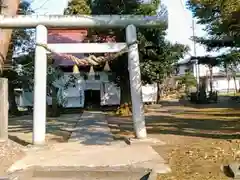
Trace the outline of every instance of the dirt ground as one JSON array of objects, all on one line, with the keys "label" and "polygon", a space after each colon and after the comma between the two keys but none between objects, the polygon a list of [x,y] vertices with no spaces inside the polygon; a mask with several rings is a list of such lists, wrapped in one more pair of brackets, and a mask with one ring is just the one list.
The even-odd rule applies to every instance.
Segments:
[{"label": "dirt ground", "polygon": [[[33,119],[32,115],[25,115],[27,116],[13,117],[9,118],[9,142],[0,142],[0,176],[6,175],[6,171],[14,162],[22,158],[25,154],[23,149],[27,146],[32,144],[32,126],[33,128],[32,119]],[[80,118],[82,111],[77,114],[64,114],[57,118],[47,118],[46,137],[46,141],[48,144],[66,142],[70,136],[73,128],[75,127],[78,118]]]},{"label": "dirt ground", "polygon": [[[240,161],[240,105],[229,101],[225,98],[217,104],[203,105],[194,105],[172,101],[162,102],[162,105],[151,105],[147,106],[146,117],[146,122],[148,133],[150,137],[158,138],[167,144],[163,146],[156,146],[153,148],[167,160],[173,172],[166,175],[159,175],[159,180],[225,180],[232,179],[230,174],[224,172],[224,166],[234,161]],[[47,126],[47,141],[52,142],[62,142],[66,140],[70,133],[76,122],[72,115],[66,116],[70,119],[65,122],[65,120],[59,120],[49,119]],[[21,117],[24,118],[20,120],[12,119],[9,122],[9,138],[23,145],[28,145],[31,141],[31,127],[32,129],[31,117]],[[24,156],[24,152],[21,146],[11,141],[7,143],[0,143],[0,176],[3,176],[8,167],[14,162]],[[124,136],[133,137],[133,125],[130,117],[118,117],[109,115],[107,120],[112,131],[116,139],[121,138]]]},{"label": "dirt ground", "polygon": [[24,151],[22,151],[22,147],[18,144],[10,140],[7,142],[0,142],[0,177],[3,176],[7,175],[6,174],[7,169],[16,161],[20,159],[24,156]]},{"label": "dirt ground", "polygon": [[[225,180],[232,179],[230,174],[226,171],[225,166],[234,161],[240,161],[240,105],[236,104],[234,105],[228,101],[213,105],[195,105],[185,104],[183,105],[177,102],[167,102],[162,105],[154,105],[148,106],[146,116],[146,121],[148,133],[150,137],[158,138],[167,144],[164,146],[157,146],[153,148],[167,160],[172,170],[172,173],[165,175],[159,175],[159,180]],[[109,125],[116,138],[122,138],[122,136],[133,137],[133,130],[132,123],[129,117],[124,117],[109,116],[108,119]]]}]

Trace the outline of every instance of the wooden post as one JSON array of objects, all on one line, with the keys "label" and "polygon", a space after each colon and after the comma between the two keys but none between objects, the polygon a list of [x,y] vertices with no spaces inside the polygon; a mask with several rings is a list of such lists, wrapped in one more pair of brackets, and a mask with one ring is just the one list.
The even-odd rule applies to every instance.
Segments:
[{"label": "wooden post", "polygon": [[9,108],[8,99],[8,79],[4,78],[0,78],[0,141],[7,141],[8,139],[8,106]]}]

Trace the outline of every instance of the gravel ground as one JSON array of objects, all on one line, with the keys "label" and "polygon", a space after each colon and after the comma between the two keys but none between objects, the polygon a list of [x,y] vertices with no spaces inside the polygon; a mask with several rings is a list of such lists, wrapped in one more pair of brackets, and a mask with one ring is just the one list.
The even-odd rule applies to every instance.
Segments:
[{"label": "gravel ground", "polygon": [[24,156],[24,153],[21,146],[18,144],[10,140],[6,142],[0,142],[0,176],[2,176],[6,175],[6,172],[9,167],[16,161],[20,159]]}]

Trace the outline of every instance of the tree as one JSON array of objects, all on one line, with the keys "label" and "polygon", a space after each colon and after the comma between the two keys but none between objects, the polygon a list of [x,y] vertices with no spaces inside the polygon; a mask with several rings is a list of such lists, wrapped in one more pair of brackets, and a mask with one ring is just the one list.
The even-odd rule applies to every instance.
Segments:
[{"label": "tree", "polygon": [[236,58],[236,54],[239,54],[240,40],[239,31],[240,33],[240,1],[232,0],[208,0],[210,1],[202,0],[189,0],[188,5],[189,9],[193,12],[194,17],[198,18],[198,23],[206,26],[205,30],[209,33],[207,37],[193,37],[197,42],[202,44],[206,46],[208,51],[218,50],[222,48],[229,48],[230,50],[221,55],[209,59],[209,57],[206,59],[211,60],[207,63],[211,66],[212,61],[218,59],[217,65],[221,64],[225,67],[226,75],[229,82],[229,75],[228,71],[231,70],[233,78],[235,82],[236,74],[237,67],[239,62],[239,58]]},{"label": "tree", "polygon": [[187,5],[197,19],[199,24],[205,25],[205,29],[208,33],[208,37],[193,37],[196,41],[206,46],[208,51],[212,51],[213,50],[227,47],[235,49],[240,47],[240,38],[239,34],[240,30],[240,1],[232,0],[212,0],[208,1],[204,0],[189,0]]},{"label": "tree", "polygon": [[196,87],[197,83],[197,81],[193,74],[194,73],[188,72],[184,74],[185,75],[179,78],[179,83],[182,87],[183,84],[185,87],[185,93],[186,95],[189,94],[190,88],[195,87]]},{"label": "tree", "polygon": [[174,66],[178,60],[184,57],[185,53],[189,52],[189,47],[186,46],[181,44],[175,43],[177,44],[172,44],[169,42],[163,39],[162,43],[160,43],[156,52],[151,52],[151,54],[147,57],[145,56],[143,62],[141,63],[142,77],[143,82],[151,84],[152,83],[157,83],[157,103],[159,103],[161,96],[163,93],[164,85],[167,83],[163,82],[169,78],[173,72],[174,68]]},{"label": "tree", "polygon": [[202,64],[207,65],[209,69],[209,74],[210,72],[209,76],[210,78],[209,82],[210,88],[210,93],[214,92],[213,91],[213,67],[218,66],[216,65],[220,65],[221,61],[222,60],[218,57],[204,56],[200,56],[198,57],[191,57],[191,60],[196,60],[196,59],[198,60],[198,64]]},{"label": "tree", "polygon": [[240,53],[238,50],[230,50],[230,51],[225,54],[224,54],[218,57],[222,58],[221,59],[223,67],[224,66],[226,73],[226,75],[229,83],[230,78],[229,71],[231,75],[231,77],[232,77],[234,81],[236,93],[238,91],[237,87],[236,78],[237,72],[239,72]]},{"label": "tree", "polygon": [[[18,87],[20,82],[21,85],[22,81],[19,82],[18,76],[18,75],[15,68],[18,59],[12,57],[17,56],[19,50],[21,53],[22,51],[26,53],[30,49],[31,49],[33,43],[32,38],[32,31],[24,29],[14,29],[13,31],[12,29],[11,39],[9,43],[8,50],[6,58],[8,61],[5,63],[5,68],[3,72],[2,76],[8,78],[9,101],[10,107],[10,113],[13,114],[18,114],[18,110],[17,105],[15,99],[15,94],[14,89]],[[30,3],[27,1],[22,0],[19,5],[18,12],[18,14],[22,14],[24,15],[33,13],[30,7]]]},{"label": "tree", "polygon": [[64,11],[64,14],[69,15],[75,15],[90,14],[91,12],[91,10],[89,4],[89,0],[72,0],[68,2],[68,6],[67,7]]},{"label": "tree", "polygon": [[[31,48],[28,53],[20,55],[16,57],[14,57],[13,70],[11,71],[4,71],[6,72],[6,76],[11,80],[11,85],[15,88],[19,88],[24,90],[25,91],[33,92],[34,82],[34,66],[35,50]],[[56,81],[62,77],[63,73],[58,67],[54,67],[52,64],[52,56],[48,54],[47,60],[48,64],[47,79],[47,94],[48,96],[52,96],[52,104],[53,108],[48,115],[53,116],[55,117],[60,115],[60,112],[59,112],[57,107],[60,102],[58,100],[54,90],[55,90],[55,86],[52,85],[56,82]],[[14,112],[14,110],[12,106],[10,112],[16,114],[17,111]]]},{"label": "tree", "polygon": [[[11,29],[0,29],[0,35],[1,39],[0,48],[0,71],[4,70],[3,69],[3,66],[4,64],[7,60],[7,56],[9,45],[11,39],[12,31]],[[15,16],[17,13],[20,2],[20,0],[1,0],[0,3],[0,13],[4,15],[13,16]]]},{"label": "tree", "polygon": [[194,17],[198,19],[199,24],[207,25],[205,30],[209,33],[210,37],[208,38],[202,38],[198,41],[205,44],[209,47],[214,46],[212,47],[220,46],[221,47],[226,45],[237,46],[239,47],[240,43],[239,33],[240,31],[240,1],[232,0],[208,0],[210,1],[202,0],[189,0],[188,5],[189,9],[193,12]]}]

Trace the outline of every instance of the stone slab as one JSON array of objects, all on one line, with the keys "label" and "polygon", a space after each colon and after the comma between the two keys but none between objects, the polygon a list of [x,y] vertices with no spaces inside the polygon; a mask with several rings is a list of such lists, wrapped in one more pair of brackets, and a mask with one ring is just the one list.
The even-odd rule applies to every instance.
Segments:
[{"label": "stone slab", "polygon": [[[145,164],[147,166],[153,166],[149,168],[154,168],[158,164],[165,164],[165,162],[161,156],[150,146],[143,145],[125,146],[114,145],[108,146],[95,145],[93,146],[85,146],[80,144],[74,143],[63,143],[54,145],[50,148],[45,149],[33,150],[29,151],[24,158],[19,161],[15,163],[9,168],[9,172],[15,172],[13,171],[23,170],[33,166],[46,167],[102,167],[111,167],[130,166],[141,167]],[[152,161],[154,163],[148,163]]]},{"label": "stone slab", "polygon": [[108,145],[113,141],[113,137],[109,127],[104,113],[99,111],[84,111],[69,139],[69,142],[78,142],[87,145]]},{"label": "stone slab", "polygon": [[[60,179],[64,179],[69,180],[69,179],[90,180],[94,180],[98,179],[107,180],[115,179],[119,180],[126,179],[131,179],[133,180],[140,179],[147,176],[151,170],[147,169],[148,170],[141,168],[130,168],[126,167],[120,168],[108,168],[110,167],[104,168],[70,168],[72,167],[64,168],[65,167],[59,168],[44,168],[34,167],[36,168],[29,169],[28,172],[31,171],[32,173],[31,178],[27,178],[29,179],[35,180]],[[22,176],[21,180],[25,180],[26,178],[27,177]]]},{"label": "stone slab", "polygon": [[229,168],[231,172],[234,176],[234,179],[239,180],[240,180],[240,162],[233,162],[235,163],[231,163],[229,166]]}]

